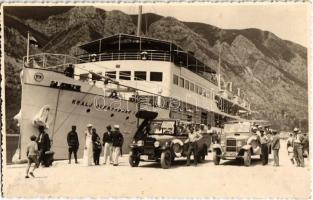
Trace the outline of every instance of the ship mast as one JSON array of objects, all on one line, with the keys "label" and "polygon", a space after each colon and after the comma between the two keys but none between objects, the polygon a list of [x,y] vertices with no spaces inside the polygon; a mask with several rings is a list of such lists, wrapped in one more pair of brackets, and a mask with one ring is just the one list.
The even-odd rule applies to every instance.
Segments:
[{"label": "ship mast", "polygon": [[28,30],[27,33],[27,51],[26,62],[28,66],[29,60],[29,55],[30,41],[30,34]]},{"label": "ship mast", "polygon": [[220,43],[219,52],[218,68],[218,86],[220,92],[221,90],[221,55],[222,47],[222,43]]},{"label": "ship mast", "polygon": [[142,14],[142,5],[139,6],[138,14],[137,29],[136,37],[137,35],[139,38],[141,29]]}]

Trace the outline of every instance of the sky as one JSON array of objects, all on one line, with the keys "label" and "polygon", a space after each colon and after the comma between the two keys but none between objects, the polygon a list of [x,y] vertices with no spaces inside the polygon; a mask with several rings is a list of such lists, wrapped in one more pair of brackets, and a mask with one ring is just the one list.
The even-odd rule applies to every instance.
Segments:
[{"label": "sky", "polygon": [[[308,48],[310,26],[309,21],[310,16],[309,7],[309,3],[230,3],[220,3],[216,4],[212,3],[172,4],[158,4],[143,4],[143,13],[155,13],[164,16],[171,16],[183,21],[192,22],[200,22],[216,26],[225,29],[235,29],[256,28],[269,31],[281,38],[295,42]],[[105,10],[120,10],[128,14],[138,14],[138,4],[112,4],[109,6],[97,6]]]}]

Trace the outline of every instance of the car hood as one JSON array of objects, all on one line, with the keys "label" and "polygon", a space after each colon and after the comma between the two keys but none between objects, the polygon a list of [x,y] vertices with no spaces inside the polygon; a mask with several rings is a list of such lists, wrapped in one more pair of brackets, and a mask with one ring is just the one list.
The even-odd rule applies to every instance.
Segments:
[{"label": "car hood", "polygon": [[234,135],[230,136],[226,136],[226,139],[230,139],[243,140],[247,140],[249,137],[245,135],[233,136]]},{"label": "car hood", "polygon": [[171,141],[174,137],[175,136],[167,135],[149,135],[149,138],[153,138],[158,141]]}]

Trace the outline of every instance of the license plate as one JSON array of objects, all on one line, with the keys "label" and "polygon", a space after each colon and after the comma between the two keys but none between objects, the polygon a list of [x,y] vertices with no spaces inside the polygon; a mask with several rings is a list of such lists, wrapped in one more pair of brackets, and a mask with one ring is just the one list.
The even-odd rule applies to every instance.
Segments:
[{"label": "license plate", "polygon": [[144,160],[148,160],[148,155],[142,155],[141,154],[140,159]]},{"label": "license plate", "polygon": [[227,151],[226,156],[237,156],[237,152],[228,152]]}]

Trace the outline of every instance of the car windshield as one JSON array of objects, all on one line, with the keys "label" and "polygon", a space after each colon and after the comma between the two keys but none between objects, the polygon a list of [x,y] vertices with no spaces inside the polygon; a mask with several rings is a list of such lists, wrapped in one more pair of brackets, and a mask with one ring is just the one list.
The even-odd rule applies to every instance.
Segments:
[{"label": "car windshield", "polygon": [[225,124],[224,127],[224,132],[227,133],[245,133],[250,132],[250,123],[248,122],[241,122],[241,123]]},{"label": "car windshield", "polygon": [[166,134],[173,135],[174,133],[174,129],[175,121],[153,121],[150,126],[150,134],[160,134],[158,135]]}]

